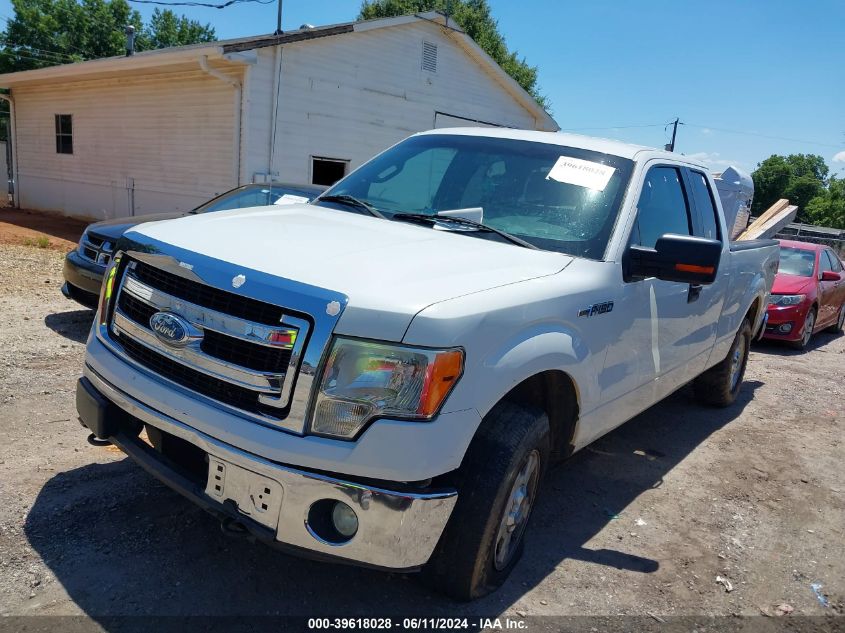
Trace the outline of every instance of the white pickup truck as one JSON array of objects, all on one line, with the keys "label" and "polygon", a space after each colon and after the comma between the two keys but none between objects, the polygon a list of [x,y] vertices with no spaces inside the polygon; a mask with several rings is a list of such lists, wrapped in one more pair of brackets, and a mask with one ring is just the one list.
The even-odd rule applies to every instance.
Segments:
[{"label": "white pickup truck", "polygon": [[774,241],[730,243],[715,185],[703,165],[675,154],[588,137],[516,130],[456,129],[416,134],[373,158],[310,204],[245,209],[140,225],[125,235],[105,279],[76,395],[80,419],[97,437],[113,442],[150,472],[225,522],[223,526],[297,553],[391,570],[419,570],[440,589],[459,599],[477,598],[502,584],[521,555],[525,530],[545,470],[691,381],[703,404],[730,406],[741,387],[751,339],[761,328],[779,254]]}]

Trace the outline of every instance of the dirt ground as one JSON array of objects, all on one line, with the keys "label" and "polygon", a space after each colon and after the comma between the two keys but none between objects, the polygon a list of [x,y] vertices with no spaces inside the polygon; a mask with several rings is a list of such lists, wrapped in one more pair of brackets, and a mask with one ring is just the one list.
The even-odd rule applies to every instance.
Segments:
[{"label": "dirt ground", "polygon": [[112,615],[258,615],[271,614],[369,616],[411,613],[421,616],[650,615],[660,619],[675,615],[776,615],[780,612],[832,617],[824,621],[840,628],[845,607],[845,406],[845,336],[821,333],[804,355],[771,344],[755,347],[739,401],[726,411],[698,407],[685,389],[657,405],[550,472],[529,531],[525,557],[501,591],[470,604],[458,604],[430,592],[411,577],[303,560],[223,535],[213,519],[150,477],[114,448],[91,446],[77,420],[73,398],[92,314],[60,296],[62,252],[5,243],[0,248],[0,615],[85,614],[107,629]]}]

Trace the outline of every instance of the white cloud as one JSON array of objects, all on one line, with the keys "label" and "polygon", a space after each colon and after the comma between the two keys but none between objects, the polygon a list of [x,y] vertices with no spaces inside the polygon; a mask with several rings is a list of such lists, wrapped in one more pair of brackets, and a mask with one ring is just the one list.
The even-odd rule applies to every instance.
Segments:
[{"label": "white cloud", "polygon": [[747,168],[741,161],[731,160],[721,158],[721,154],[717,152],[697,152],[693,153],[685,154],[688,158],[705,163],[706,165],[715,170],[720,170],[730,166],[735,166],[747,171]]},{"label": "white cloud", "polygon": [[711,129],[707,128],[702,128],[701,130],[701,134],[706,135],[712,135],[713,131]]},{"label": "white cloud", "polygon": [[832,162],[841,162],[845,163],[845,151],[841,151],[834,155],[832,160],[834,161]]}]

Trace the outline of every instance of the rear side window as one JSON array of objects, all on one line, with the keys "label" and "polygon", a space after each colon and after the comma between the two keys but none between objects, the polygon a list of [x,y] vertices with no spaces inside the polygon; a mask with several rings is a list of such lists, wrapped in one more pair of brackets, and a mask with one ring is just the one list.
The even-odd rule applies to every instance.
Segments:
[{"label": "rear side window", "polygon": [[632,232],[631,243],[647,247],[654,247],[658,238],[667,233],[683,235],[691,235],[689,208],[680,173],[677,168],[660,166],[651,168],[646,175],[638,205],[637,219]]},{"label": "rear side window", "polygon": [[691,186],[691,191],[699,219],[700,226],[696,227],[695,231],[695,235],[709,239],[716,240],[720,239],[716,209],[712,192],[706,177],[703,173],[696,171],[689,171]]}]

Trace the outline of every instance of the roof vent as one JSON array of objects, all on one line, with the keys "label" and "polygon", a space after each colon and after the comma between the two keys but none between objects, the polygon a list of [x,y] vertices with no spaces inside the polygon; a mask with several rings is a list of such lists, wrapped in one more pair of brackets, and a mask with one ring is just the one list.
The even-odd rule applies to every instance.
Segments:
[{"label": "roof vent", "polygon": [[422,61],[421,66],[424,71],[436,73],[437,69],[437,45],[427,41],[423,41],[422,52]]}]

